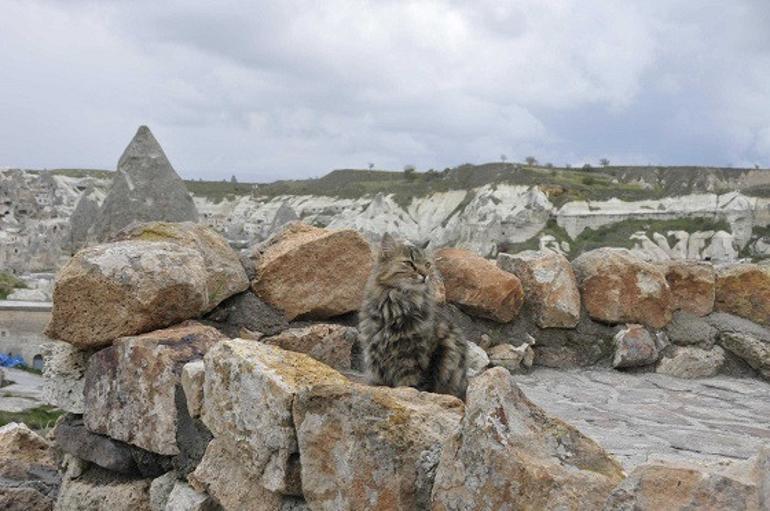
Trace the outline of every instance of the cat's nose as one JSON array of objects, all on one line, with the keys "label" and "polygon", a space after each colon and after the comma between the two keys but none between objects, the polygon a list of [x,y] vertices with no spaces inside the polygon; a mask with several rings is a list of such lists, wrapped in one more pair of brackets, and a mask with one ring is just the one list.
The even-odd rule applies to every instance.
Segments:
[{"label": "cat's nose", "polygon": [[423,282],[427,282],[428,280],[428,275],[421,275],[422,279]]}]

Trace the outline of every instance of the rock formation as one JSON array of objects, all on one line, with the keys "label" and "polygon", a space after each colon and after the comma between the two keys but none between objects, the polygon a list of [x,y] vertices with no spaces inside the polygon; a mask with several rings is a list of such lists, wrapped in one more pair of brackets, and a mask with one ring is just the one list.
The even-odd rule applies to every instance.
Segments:
[{"label": "rock formation", "polygon": [[[621,250],[598,250],[573,263],[582,311],[574,327],[541,327],[529,314],[516,314],[528,297],[516,276],[473,253],[439,251],[452,262],[439,269],[446,279],[447,312],[469,338],[473,372],[466,401],[407,388],[373,387],[356,370],[360,351],[349,315],[358,307],[350,296],[361,287],[362,265],[371,264],[371,249],[357,233],[290,224],[259,252],[250,290],[237,256],[204,226],[153,223],[128,229],[112,243],[83,249],[60,275],[53,308],[66,311],[50,331],[69,334],[50,347],[45,376],[60,388],[48,398],[72,411],[54,428],[53,439],[63,456],[63,471],[50,482],[18,476],[29,487],[42,488],[47,510],[95,509],[130,510],[222,509],[226,511],[371,509],[375,510],[530,509],[622,509],[629,501],[650,510],[661,501],[675,510],[725,497],[749,509],[762,509],[769,470],[764,453],[746,470],[715,471],[701,465],[684,472],[666,461],[625,474],[613,455],[573,426],[546,412],[527,398],[516,383],[537,365],[569,367],[599,363],[633,371],[653,371],[688,378],[735,370],[770,380],[770,330],[754,321],[721,311],[699,316],[689,311],[684,290],[674,313],[666,272]],[[115,312],[104,316],[102,309],[131,311],[130,317],[142,317],[135,297],[171,296],[157,291],[171,265],[145,265],[143,259],[156,257],[159,249],[190,251],[197,284],[213,293],[208,305],[183,308],[173,299],[154,300],[151,317],[165,320],[126,325]],[[568,271],[561,256],[523,254],[515,263],[524,280],[555,268]],[[280,281],[308,266],[323,277],[312,287],[279,288]],[[541,289],[529,282],[534,305],[545,313],[551,305],[546,281],[563,290],[561,279],[540,279]],[[306,319],[306,292],[323,299],[322,322]],[[104,263],[105,255],[122,246],[140,247],[135,257]],[[99,276],[81,282],[79,295],[59,289],[69,280],[90,272]],[[346,293],[320,292],[332,282]],[[754,309],[737,307],[734,312],[753,317]],[[642,413],[661,413],[646,403]],[[259,289],[262,301],[246,297]],[[6,490],[0,473],[0,500]],[[635,317],[645,324],[624,324]]]},{"label": "rock formation", "polygon": [[147,126],[141,126],[119,160],[116,173],[111,187],[91,228],[91,236],[98,241],[105,241],[133,222],[163,221],[176,222],[191,221],[195,223],[198,219],[198,213],[191,197],[182,180],[176,173],[159,144]]}]

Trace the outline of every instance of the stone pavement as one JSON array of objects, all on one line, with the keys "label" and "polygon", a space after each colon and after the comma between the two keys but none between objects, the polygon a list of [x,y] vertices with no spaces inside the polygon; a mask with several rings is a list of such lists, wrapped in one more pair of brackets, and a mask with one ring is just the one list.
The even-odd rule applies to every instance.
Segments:
[{"label": "stone pavement", "polygon": [[0,388],[0,411],[11,412],[20,412],[35,408],[43,404],[42,395],[43,377],[39,375],[17,369],[7,368],[2,368],[5,375],[5,380],[14,382],[12,384]]},{"label": "stone pavement", "polygon": [[605,369],[559,370],[541,368],[527,375],[515,375],[516,381],[529,398],[550,413],[574,425],[616,456],[627,471],[646,460],[661,459],[688,461],[715,462],[727,459],[745,459],[754,454],[762,443],[770,444],[770,385],[760,380],[717,377],[698,380],[686,380],[653,373],[632,374]]}]

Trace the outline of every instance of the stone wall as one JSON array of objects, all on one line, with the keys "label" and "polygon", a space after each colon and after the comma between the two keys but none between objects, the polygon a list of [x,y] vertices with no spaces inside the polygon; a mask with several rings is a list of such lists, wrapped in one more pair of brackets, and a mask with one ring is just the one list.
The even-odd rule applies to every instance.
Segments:
[{"label": "stone wall", "polygon": [[630,501],[641,510],[707,508],[728,501],[745,510],[765,509],[764,485],[770,469],[768,450],[745,462],[725,463],[722,467],[643,465],[627,476],[617,461],[592,439],[531,403],[510,376],[535,364],[559,367],[603,364],[624,371],[657,371],[689,378],[724,372],[752,378],[770,378],[770,266],[749,264],[718,266],[697,262],[657,265],[642,261],[625,249],[602,249],[586,253],[573,262],[552,251],[501,254],[496,263],[459,248],[435,253],[442,305],[471,342],[472,379],[465,400],[405,388],[369,387],[362,376],[354,316],[373,260],[373,250],[359,233],[292,224],[241,261],[219,236],[195,224],[154,223],[123,232],[119,241],[82,250],[58,273],[49,335],[57,339],[45,374],[55,389],[49,400],[69,412],[52,434],[66,461],[55,509],[167,510],[500,509],[509,504],[522,509],[622,509]]}]

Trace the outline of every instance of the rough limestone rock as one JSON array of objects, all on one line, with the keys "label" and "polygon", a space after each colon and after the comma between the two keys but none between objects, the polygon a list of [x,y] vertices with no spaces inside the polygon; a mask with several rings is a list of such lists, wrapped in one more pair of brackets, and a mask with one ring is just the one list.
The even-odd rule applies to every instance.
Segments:
[{"label": "rough limestone rock", "polygon": [[502,344],[492,347],[487,350],[490,365],[494,367],[502,367],[513,373],[530,368],[534,360],[534,352],[529,344],[525,343],[518,346],[514,346],[510,344]]},{"label": "rough limestone rock", "polygon": [[118,339],[112,346],[98,352],[90,358],[86,375],[85,398],[86,405],[85,422],[89,430],[126,442],[156,453],[168,455],[180,454],[176,443],[177,411],[175,405],[175,386],[179,383],[182,366],[189,361],[201,358],[214,344],[225,338],[216,329],[193,322],[189,322],[174,327],[137,336]]},{"label": "rough limestone rock", "polygon": [[443,443],[457,427],[462,416],[463,403],[454,397],[420,392],[411,388],[373,387],[350,384],[319,386],[300,396],[293,406],[301,461],[303,493],[310,507],[315,510],[363,509],[383,511],[429,509],[433,473]]},{"label": "rough limestone rock", "polygon": [[464,249],[445,248],[436,252],[434,258],[445,285],[447,301],[454,303],[473,315],[505,323],[513,320],[518,314],[524,299],[524,292],[520,281],[516,276],[500,269],[494,263]]},{"label": "rough limestone rock", "polygon": [[673,260],[661,264],[671,291],[673,310],[681,310],[697,316],[704,316],[711,313],[714,307],[716,275],[713,265],[707,262]]},{"label": "rough limestone rock", "polygon": [[655,340],[648,330],[641,325],[632,324],[617,333],[614,338],[615,346],[615,352],[613,360],[613,367],[618,369],[622,368],[637,367],[653,364],[658,360],[659,353]]},{"label": "rough limestone rock", "polygon": [[59,484],[56,462],[49,442],[23,424],[12,422],[0,427],[0,509],[11,511],[51,511]]},{"label": "rough limestone rock", "polygon": [[43,390],[43,397],[44,401],[70,413],[82,414],[84,410],[84,395],[85,373],[87,367],[88,359],[92,354],[93,350],[82,350],[68,343],[57,341],[47,342],[43,347],[43,354],[44,360],[43,375],[45,379]]},{"label": "rough limestone rock", "polygon": [[165,511],[213,511],[217,508],[210,497],[204,493],[198,492],[185,483],[177,480],[168,497],[166,504]]},{"label": "rough limestone rock", "polygon": [[764,378],[770,380],[770,340],[757,338],[749,335],[733,332],[723,332],[720,336],[719,341],[720,345],[748,363],[753,368],[759,372]]},{"label": "rough limestone rock", "polygon": [[770,450],[765,446],[757,455],[748,460],[721,466],[658,462],[647,463],[636,468],[612,493],[607,500],[603,511],[651,510],[679,511],[702,510],[726,510],[763,511],[770,508]]},{"label": "rough limestone rock", "polygon": [[716,375],[725,362],[725,352],[720,346],[714,346],[708,350],[692,346],[686,346],[684,347],[675,347],[672,352],[668,354],[659,361],[656,370],[657,373],[665,374],[676,377],[689,379],[710,377]]},{"label": "rough limestone rock", "polygon": [[190,417],[195,418],[200,417],[203,400],[203,391],[205,375],[205,367],[202,360],[195,360],[184,365],[182,369],[181,378],[181,383],[185,397],[186,406]]},{"label": "rough limestone rock", "polygon": [[484,371],[489,366],[490,361],[486,351],[472,341],[468,341],[468,350],[466,355],[467,359],[467,366],[468,376],[472,377]]},{"label": "rough limestone rock", "polygon": [[749,320],[726,313],[713,313],[705,319],[719,332],[718,342],[721,346],[746,362],[766,379],[770,379],[770,330]]},{"label": "rough limestone rock", "polygon": [[254,481],[270,491],[285,492],[290,483],[290,457],[297,452],[297,441],[291,417],[291,407],[297,395],[319,384],[348,382],[341,374],[303,354],[285,350],[258,342],[237,339],[219,343],[204,357],[205,367],[204,401],[202,419],[216,438],[225,442],[229,450],[242,455],[245,470],[262,476]]},{"label": "rough limestone rock", "polygon": [[111,471],[133,476],[152,477],[157,476],[168,470],[171,463],[169,459],[159,455],[87,430],[81,416],[69,414],[58,421],[54,431],[54,439],[58,448],[67,453]]},{"label": "rough limestone rock", "polygon": [[316,360],[339,370],[349,370],[351,366],[351,352],[357,338],[357,332],[355,328],[332,324],[326,324],[320,323],[301,328],[293,328],[286,330],[275,336],[261,339],[261,342],[279,347],[283,349],[307,354]]},{"label": "rough limestone rock", "polygon": [[460,428],[444,446],[436,473],[432,496],[432,510],[483,510],[504,509],[515,504],[515,509],[548,509],[575,510],[600,509],[609,494],[625,475],[619,464],[599,446],[570,425],[548,415],[528,400],[515,384],[510,374],[502,368],[493,368],[472,379],[469,386],[465,415]]},{"label": "rough limestone rock", "polygon": [[89,240],[89,232],[92,226],[99,216],[100,204],[100,198],[93,186],[89,186],[80,197],[74,210],[69,219],[70,232],[69,239],[63,248],[71,253],[74,253],[87,245]]},{"label": "rough limestone rock", "polygon": [[64,480],[55,505],[55,511],[151,511],[149,491],[152,479],[137,479],[112,472],[93,466],[78,478]]},{"label": "rough limestone rock", "polygon": [[601,248],[583,254],[573,261],[584,305],[590,317],[596,320],[609,323],[638,323],[655,328],[662,328],[670,321],[672,312],[672,301],[670,289],[663,273],[658,267],[634,257],[627,249]]},{"label": "rough limestone rock", "polygon": [[47,336],[69,342],[81,348],[107,346],[117,337],[142,333],[200,316],[214,308],[224,299],[247,288],[248,281],[237,256],[222,238],[207,228],[190,224],[171,224],[155,223],[127,231],[123,236],[136,238],[90,247],[78,252],[58,274],[54,291],[52,317],[46,332]]},{"label": "rough limestone rock", "polygon": [[104,201],[94,224],[91,229],[91,236],[99,241],[106,241],[120,230],[134,222],[165,221],[173,222],[198,221],[198,214],[192,199],[181,178],[177,175],[156,139],[146,126],[141,126],[120,158],[112,185]]},{"label": "rough limestone rock", "polygon": [[569,262],[564,256],[549,250],[542,251],[526,251],[513,255],[505,253],[498,254],[497,267],[516,275],[522,283],[527,305],[534,315],[537,325],[542,328],[574,328],[580,319],[581,301],[574,272]]},{"label": "rough limestone rock", "polygon": [[177,481],[177,473],[174,471],[170,471],[152,480],[149,490],[150,505],[151,511],[165,511],[167,501]]},{"label": "rough limestone rock", "polygon": [[671,342],[678,345],[697,345],[703,348],[708,349],[715,344],[717,338],[718,332],[706,319],[685,311],[678,311],[673,314],[672,321],[666,327],[666,332]]},{"label": "rough limestone rock", "polygon": [[734,314],[760,324],[770,325],[770,265],[761,265],[748,263],[733,265],[717,267],[715,310]]},{"label": "rough limestone rock", "polygon": [[252,283],[252,289],[264,301],[282,311],[289,321],[298,317],[320,319],[332,317],[357,310],[362,299],[364,288],[373,264],[372,251],[367,241],[355,231],[322,229],[299,223],[292,223],[261,247],[256,263],[256,277]]},{"label": "rough limestone rock", "polygon": [[226,446],[224,440],[215,438],[209,445],[201,462],[193,473],[189,474],[188,479],[191,486],[198,491],[208,493],[227,511],[263,511],[280,509],[282,498],[280,494],[272,492],[264,488],[258,481],[260,474],[250,472],[237,453],[230,452]]}]

